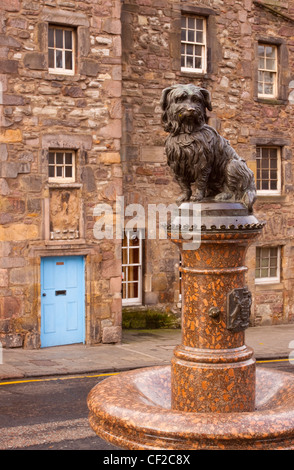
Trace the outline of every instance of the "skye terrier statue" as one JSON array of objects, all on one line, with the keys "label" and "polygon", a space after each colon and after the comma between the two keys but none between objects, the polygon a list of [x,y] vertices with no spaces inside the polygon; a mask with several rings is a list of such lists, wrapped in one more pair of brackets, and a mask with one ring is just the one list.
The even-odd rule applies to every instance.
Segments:
[{"label": "skye terrier statue", "polygon": [[[228,141],[218,134],[216,130],[206,124],[207,120],[206,109],[212,110],[210,94],[207,90],[192,84],[186,85],[174,85],[163,90],[161,99],[162,115],[162,122],[165,130],[169,133],[165,146],[167,157],[167,162],[173,173],[182,191],[177,203],[188,201],[200,201],[206,198],[213,198],[219,201],[236,201],[241,202],[252,212],[256,196],[256,189],[253,173],[230,145]],[[190,186],[195,183],[195,189],[193,192]]]}]

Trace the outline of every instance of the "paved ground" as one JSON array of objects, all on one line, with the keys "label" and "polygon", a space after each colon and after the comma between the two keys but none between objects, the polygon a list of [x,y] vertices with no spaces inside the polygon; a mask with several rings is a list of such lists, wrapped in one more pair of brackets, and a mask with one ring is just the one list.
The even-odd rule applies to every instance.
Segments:
[{"label": "paved ground", "polygon": [[[86,373],[95,372],[100,373],[131,369],[150,366],[168,364],[171,359],[174,347],[181,342],[181,330],[171,330],[159,329],[142,331],[132,330],[124,330],[122,344],[117,345],[105,344],[90,346],[81,344],[44,348],[38,350],[4,349],[2,353],[2,364],[0,364],[0,379],[13,379],[25,377],[31,377]],[[288,325],[253,327],[246,330],[245,337],[246,344],[254,349],[256,359],[288,358],[292,350],[293,356],[292,360],[294,366],[294,323]]]}]

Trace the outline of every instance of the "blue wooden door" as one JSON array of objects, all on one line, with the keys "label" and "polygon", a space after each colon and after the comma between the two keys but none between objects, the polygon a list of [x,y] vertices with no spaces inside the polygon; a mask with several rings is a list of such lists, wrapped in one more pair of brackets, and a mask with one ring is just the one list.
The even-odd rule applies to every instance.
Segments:
[{"label": "blue wooden door", "polygon": [[84,273],[84,258],[80,256],[70,256],[68,257],[49,257],[41,259],[41,347],[46,347],[84,342],[85,330],[85,303],[84,288],[85,284]]}]

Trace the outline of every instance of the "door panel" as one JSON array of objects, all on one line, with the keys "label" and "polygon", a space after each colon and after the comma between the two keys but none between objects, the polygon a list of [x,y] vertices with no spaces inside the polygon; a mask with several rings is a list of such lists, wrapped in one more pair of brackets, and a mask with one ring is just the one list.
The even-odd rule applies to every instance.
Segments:
[{"label": "door panel", "polygon": [[85,283],[84,276],[84,258],[80,256],[74,256],[70,257],[53,257],[43,258],[41,262],[41,347],[45,347],[84,342],[85,308],[85,304],[84,287]]}]

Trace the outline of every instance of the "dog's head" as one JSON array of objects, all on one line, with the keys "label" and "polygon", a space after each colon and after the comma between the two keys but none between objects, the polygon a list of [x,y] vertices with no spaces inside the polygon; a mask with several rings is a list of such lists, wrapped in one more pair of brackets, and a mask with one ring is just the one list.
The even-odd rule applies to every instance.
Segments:
[{"label": "dog's head", "polygon": [[198,129],[199,130],[207,121],[206,108],[211,111],[212,110],[210,94],[206,89],[191,84],[185,85],[178,84],[180,85],[174,85],[163,90],[161,98],[161,106],[163,111],[162,118],[162,122],[165,130],[173,134],[176,134],[180,132],[186,132],[190,133]]}]

